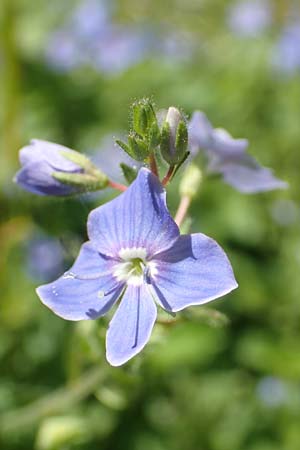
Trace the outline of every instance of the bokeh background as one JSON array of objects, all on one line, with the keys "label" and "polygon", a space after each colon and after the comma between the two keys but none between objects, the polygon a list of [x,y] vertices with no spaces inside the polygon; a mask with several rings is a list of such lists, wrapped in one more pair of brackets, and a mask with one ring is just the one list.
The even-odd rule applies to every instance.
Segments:
[{"label": "bokeh background", "polygon": [[[226,1],[222,0],[65,0],[1,0],[0,179],[0,269],[1,291],[0,338],[0,447],[6,450],[122,450],[299,450],[300,446],[300,202],[300,6],[298,1],[280,0]],[[201,310],[189,320],[167,325],[157,324],[151,341],[142,354],[122,368],[110,368],[105,359],[104,342],[107,319],[76,323],[64,322],[41,305],[35,293],[35,287],[56,277],[69,267],[86,237],[86,218],[90,209],[113,197],[113,192],[67,200],[43,198],[23,192],[11,181],[18,167],[18,150],[32,138],[51,140],[89,154],[108,171],[115,171],[113,137],[122,135],[129,127],[129,106],[135,99],[150,95],[158,109],[172,105],[180,107],[188,116],[196,109],[204,110],[214,125],[226,128],[236,137],[247,137],[250,141],[250,151],[263,165],[273,167],[276,175],[290,183],[289,190],[244,196],[218,180],[206,180],[191,208],[191,231],[201,231],[215,238],[226,250],[232,262],[240,288],[233,293],[211,305],[216,311]],[[178,202],[177,183],[169,189],[169,207],[174,214]]]}]

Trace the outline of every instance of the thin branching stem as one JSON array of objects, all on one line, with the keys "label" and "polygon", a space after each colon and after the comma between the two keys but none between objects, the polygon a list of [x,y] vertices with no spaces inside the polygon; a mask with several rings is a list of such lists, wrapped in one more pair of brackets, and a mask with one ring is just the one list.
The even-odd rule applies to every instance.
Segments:
[{"label": "thin branching stem", "polygon": [[162,181],[162,185],[165,186],[168,184],[173,174],[174,170],[174,166],[172,165],[171,165],[168,170]]},{"label": "thin branching stem", "polygon": [[149,158],[150,169],[153,174],[157,176],[158,176],[158,170],[156,160],[153,152],[151,152]]},{"label": "thin branching stem", "polygon": [[191,202],[191,198],[188,196],[182,196],[174,219],[179,228],[183,222],[183,221],[185,218]]},{"label": "thin branching stem", "polygon": [[110,179],[108,185],[112,188],[120,191],[123,192],[127,190],[127,186],[119,183],[114,182],[111,180]]}]

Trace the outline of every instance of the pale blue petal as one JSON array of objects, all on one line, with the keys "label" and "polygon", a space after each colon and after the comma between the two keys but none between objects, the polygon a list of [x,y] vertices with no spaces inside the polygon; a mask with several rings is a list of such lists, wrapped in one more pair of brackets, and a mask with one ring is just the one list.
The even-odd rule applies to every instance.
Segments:
[{"label": "pale blue petal", "polygon": [[123,287],[112,275],[112,268],[115,263],[114,261],[98,253],[93,247],[90,242],[86,242],[81,248],[79,255],[74,264],[68,272],[57,280],[53,282],[39,287],[37,292],[42,302],[56,314],[64,319],[71,320],[94,319],[105,314],[120,296],[122,291]]},{"label": "pale blue petal", "polygon": [[107,255],[116,256],[121,248],[142,247],[147,249],[148,257],[158,252],[166,249],[172,246],[179,234],[179,230],[169,213],[166,204],[166,196],[165,191],[157,178],[147,168],[141,168],[136,179],[125,192],[112,201],[98,208],[91,212],[88,218],[88,235],[94,246],[102,253]]},{"label": "pale blue petal", "polygon": [[231,136],[226,130],[222,129],[214,129],[214,144],[212,150],[219,154],[224,158],[241,158],[244,156],[249,143],[247,139],[241,138],[236,139]]},{"label": "pale blue petal", "polygon": [[53,169],[63,171],[72,172],[76,172],[81,171],[79,166],[73,162],[64,157],[60,152],[71,153],[77,154],[74,151],[64,146],[50,142],[36,139],[31,140],[29,145],[26,146],[21,149],[19,155],[20,163],[23,165],[36,162],[37,161],[44,161],[48,163]]},{"label": "pale blue petal", "polygon": [[114,366],[122,365],[143,349],[150,337],[157,314],[156,306],[148,289],[144,284],[140,286],[128,286],[117,310],[113,318],[110,323],[106,338],[106,356],[109,363]]},{"label": "pale blue petal", "polygon": [[198,152],[200,148],[204,149],[209,148],[213,145],[213,136],[214,130],[211,124],[204,113],[200,111],[195,111],[193,114],[189,123],[188,136],[189,143],[189,148],[194,156]]},{"label": "pale blue petal", "polygon": [[240,158],[244,155],[248,145],[248,139],[234,139],[225,129],[214,129],[204,113],[200,111],[195,111],[192,116],[189,126],[189,146],[193,153],[195,153],[200,149],[207,151],[208,156],[217,156],[221,159],[232,158]]},{"label": "pale blue petal", "polygon": [[23,166],[17,173],[14,178],[14,181],[24,189],[32,193],[40,195],[47,195],[64,196],[73,194],[78,191],[74,187],[63,184],[58,181],[52,176],[54,170],[46,161],[40,160],[36,160],[38,161],[28,163]]},{"label": "pale blue petal", "polygon": [[237,283],[234,276],[231,265],[226,255],[222,249],[213,239],[209,238],[203,234],[184,235],[179,238],[172,248],[156,256],[153,260],[157,265],[157,273],[153,278],[153,287],[162,306],[167,310],[177,312],[191,305],[203,304],[222,296],[228,293],[237,287]]},{"label": "pale blue petal", "polygon": [[236,164],[226,164],[222,170],[224,181],[242,193],[255,193],[273,190],[276,189],[287,189],[289,184],[275,177],[270,169],[259,166],[257,168],[253,168]]}]

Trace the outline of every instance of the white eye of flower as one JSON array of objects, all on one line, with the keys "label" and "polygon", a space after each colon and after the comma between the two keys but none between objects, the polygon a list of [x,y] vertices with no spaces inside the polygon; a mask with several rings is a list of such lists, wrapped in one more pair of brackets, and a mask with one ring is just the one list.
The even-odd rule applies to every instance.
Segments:
[{"label": "white eye of flower", "polygon": [[147,250],[144,248],[138,247],[134,247],[130,248],[122,248],[119,252],[119,256],[122,260],[114,266],[113,275],[116,277],[117,281],[124,282],[124,281],[129,285],[133,285],[138,286],[143,284],[146,274],[148,280],[157,273],[156,267],[153,262],[147,262],[146,255],[147,257]]}]

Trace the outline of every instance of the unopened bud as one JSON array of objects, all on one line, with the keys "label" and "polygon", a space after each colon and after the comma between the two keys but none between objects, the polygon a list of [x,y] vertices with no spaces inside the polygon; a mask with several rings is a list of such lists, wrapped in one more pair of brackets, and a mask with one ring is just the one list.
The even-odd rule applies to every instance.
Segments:
[{"label": "unopened bud", "polygon": [[155,122],[157,125],[157,121],[154,109],[150,100],[146,98],[135,102],[132,106],[132,117],[133,121],[132,126],[134,131],[141,136],[146,138],[149,134],[149,130]]},{"label": "unopened bud", "polygon": [[185,171],[181,180],[179,187],[179,191],[181,196],[186,196],[192,199],[197,194],[201,184],[202,178],[202,174],[200,169],[196,165],[192,164],[190,164]]},{"label": "unopened bud", "polygon": [[160,146],[162,155],[166,162],[170,164],[175,165],[179,163],[183,158],[187,148],[188,140],[188,133],[186,124],[179,110],[174,107],[169,107],[166,118],[161,131],[161,144]]},{"label": "unopened bud", "polygon": [[103,173],[84,155],[68,148],[54,143],[40,140],[34,140],[27,146],[22,148],[20,152],[20,160],[22,167],[16,175],[15,180],[20,186],[26,190],[39,195],[68,196],[90,191],[102,189],[106,187],[108,183],[108,177]]}]

